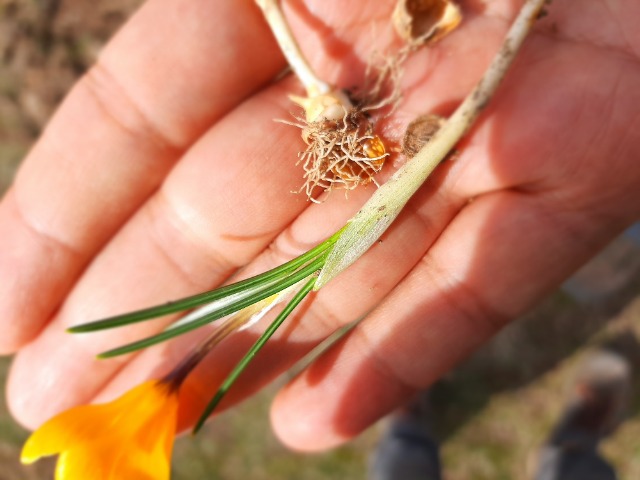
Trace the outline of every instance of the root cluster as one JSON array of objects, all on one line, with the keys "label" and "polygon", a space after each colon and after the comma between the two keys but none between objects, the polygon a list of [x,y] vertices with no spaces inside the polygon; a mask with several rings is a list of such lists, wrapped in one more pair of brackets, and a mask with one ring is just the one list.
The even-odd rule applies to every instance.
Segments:
[{"label": "root cluster", "polygon": [[380,138],[375,134],[369,117],[358,109],[353,109],[338,120],[322,120],[297,125],[302,128],[302,137],[308,148],[301,153],[299,163],[303,165],[305,182],[300,191],[304,191],[309,199],[316,202],[314,195],[318,190],[327,191],[337,188],[349,191],[371,182],[376,183],[374,177],[381,169],[388,154]]},{"label": "root cluster", "polygon": [[[352,190],[361,185],[372,183],[378,185],[374,176],[381,171],[386,159],[389,155],[382,140],[374,131],[374,122],[371,114],[376,113],[376,117],[384,118],[394,111],[401,99],[400,82],[402,65],[410,52],[410,48],[404,48],[391,57],[383,57],[381,64],[374,66],[370,64],[367,73],[368,80],[357,102],[343,101],[338,109],[333,103],[321,113],[309,115],[313,110],[315,99],[295,99],[306,110],[306,118],[292,124],[302,129],[302,137],[308,147],[301,153],[299,162],[303,165],[305,182],[298,192],[305,192],[309,200],[316,202],[314,196],[319,190],[329,192],[335,189]],[[333,93],[327,96],[333,98],[347,98],[343,91],[338,94]],[[327,98],[323,98],[320,102],[327,102]],[[385,115],[379,113],[386,109]]]}]

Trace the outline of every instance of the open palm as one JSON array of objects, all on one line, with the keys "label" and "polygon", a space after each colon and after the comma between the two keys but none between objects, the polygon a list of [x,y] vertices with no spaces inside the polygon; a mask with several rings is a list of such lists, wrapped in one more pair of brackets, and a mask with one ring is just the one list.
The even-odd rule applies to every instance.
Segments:
[{"label": "open palm", "polygon": [[[121,360],[96,361],[94,354],[162,329],[162,321],[105,333],[73,336],[64,332],[71,325],[162,302],[217,286],[244,265],[243,275],[264,270],[302,252],[334,232],[360,207],[375,187],[367,186],[345,196],[335,191],[322,205],[310,204],[303,195],[292,194],[302,183],[296,155],[303,147],[298,130],[272,120],[291,116],[287,93],[301,91],[293,77],[273,80],[286,65],[252,0],[150,0],[105,49],[98,64],[75,87],[30,154],[0,206],[0,264],[4,277],[0,308],[0,352],[18,352],[9,381],[9,402],[15,417],[30,428],[70,405],[109,398],[145,379],[166,373],[197,341],[199,333]],[[640,30],[640,4],[634,0],[554,1],[548,16],[539,23],[495,99],[461,147],[458,157],[442,166],[370,252],[306,304],[273,339],[229,396],[227,405],[248,395],[286,369],[335,329],[366,314],[366,318],[338,344],[299,375],[277,396],[273,411],[274,427],[286,443],[301,449],[324,449],[352,437],[419,389],[426,387],[553,288],[640,215]],[[424,112],[448,113],[481,76],[522,1],[465,0],[463,26],[434,47],[414,54],[405,67],[403,104],[381,127],[386,137],[397,140],[409,120]],[[361,83],[372,48],[381,51],[394,41],[388,22],[394,1],[308,1],[284,2],[294,30],[312,64],[324,78],[346,88]],[[181,424],[188,425],[257,333],[248,330],[215,350],[185,385]]]}]

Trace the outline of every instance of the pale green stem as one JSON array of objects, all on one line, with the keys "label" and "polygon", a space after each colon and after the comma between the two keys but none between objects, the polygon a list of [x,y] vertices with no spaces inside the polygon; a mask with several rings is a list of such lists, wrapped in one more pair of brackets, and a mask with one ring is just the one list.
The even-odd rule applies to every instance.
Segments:
[{"label": "pale green stem", "polygon": [[299,47],[289,27],[280,7],[278,0],[255,0],[256,4],[262,9],[265,18],[290,66],[307,91],[308,98],[323,94],[327,94],[332,90],[330,85],[319,78],[312,69],[306,60]]},{"label": "pale green stem", "polygon": [[329,255],[315,285],[316,291],[353,263],[373,245],[387,229],[395,219],[411,197],[469,129],[477,117],[492,97],[547,0],[527,0],[510,29],[501,48],[481,80],[452,115],[427,144],[383,185],[376,191],[365,205],[348,223]]}]

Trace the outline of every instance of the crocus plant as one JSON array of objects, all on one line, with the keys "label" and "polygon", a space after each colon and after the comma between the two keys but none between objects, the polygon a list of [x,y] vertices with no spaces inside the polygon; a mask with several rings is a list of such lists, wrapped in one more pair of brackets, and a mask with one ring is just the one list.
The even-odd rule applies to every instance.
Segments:
[{"label": "crocus plant", "polygon": [[[501,49],[476,87],[419,151],[400,168],[386,183],[379,187],[362,209],[341,229],[322,243],[304,254],[272,270],[236,283],[167,304],[74,327],[69,331],[76,334],[120,327],[183,311],[190,311],[163,332],[103,353],[103,358],[126,354],[169,340],[220,319],[221,325],[163,379],[144,382],[111,403],[76,407],[62,413],[42,425],[27,441],[22,452],[22,462],[31,463],[44,456],[59,454],[56,472],[57,480],[93,479],[98,480],[132,478],[141,479],[167,479],[170,475],[170,456],[177,425],[178,393],[185,378],[211,349],[230,334],[254,324],[278,304],[285,303],[275,318],[223,382],[194,427],[197,432],[238,377],[278,328],[310,292],[320,289],[359,258],[388,228],[409,200],[467,131],[495,91],[547,0],[527,0],[509,31]],[[368,115],[360,115],[342,91],[320,80],[305,60],[297,46],[276,0],[256,0],[292,68],[307,90],[307,97],[292,99],[305,109],[304,140],[313,149],[308,155],[312,162],[322,163],[315,142],[310,136],[320,134],[314,127],[316,121],[348,133],[352,121],[369,121]],[[340,162],[350,173],[341,178],[342,170],[329,170],[307,181],[307,192],[310,196],[315,187],[342,187],[349,189],[367,181],[378,170],[387,154],[381,139],[375,134],[373,124],[361,128],[355,124],[354,148],[345,157],[336,158],[332,169]],[[460,21],[449,1],[442,1],[450,23],[437,26],[427,37],[434,40]],[[407,24],[405,12],[401,12],[405,28]]]}]

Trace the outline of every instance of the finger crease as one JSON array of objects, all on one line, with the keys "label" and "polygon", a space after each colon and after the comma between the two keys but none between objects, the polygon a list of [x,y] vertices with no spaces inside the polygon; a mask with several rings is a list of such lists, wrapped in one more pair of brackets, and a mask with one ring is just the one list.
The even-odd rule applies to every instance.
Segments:
[{"label": "finger crease", "polygon": [[136,103],[123,86],[119,84],[116,78],[103,63],[99,62],[90,69],[80,81],[80,85],[85,87],[87,91],[98,107],[111,122],[137,140],[144,139],[163,150],[183,151],[184,147],[171,140],[169,136],[162,132],[160,128],[152,122],[148,115]]},{"label": "finger crease", "polygon": [[479,342],[501,329],[512,317],[494,307],[464,281],[455,278],[432,257],[427,254],[422,260],[426,265],[426,270],[439,292],[439,298],[449,306],[461,320],[470,326],[474,333],[478,333]]},{"label": "finger crease", "polygon": [[149,212],[150,216],[150,222],[153,227],[151,236],[154,243],[167,259],[190,283],[195,284],[189,271],[182,263],[176,259],[176,249],[172,249],[166,240],[162,239],[166,236],[159,232],[164,228],[171,229],[170,237],[176,238],[178,242],[185,244],[195,251],[200,252],[211,274],[225,277],[229,275],[240,267],[226,256],[218,252],[211,247],[211,242],[196,232],[190,224],[186,222],[168,198],[164,197],[160,210],[163,214],[158,213],[157,208],[151,208]]},{"label": "finger crease", "polygon": [[392,362],[388,361],[384,355],[380,355],[372,340],[366,334],[365,329],[358,326],[349,335],[349,341],[355,341],[356,343],[370,361],[373,369],[381,378],[400,386],[404,390],[415,392],[422,390],[427,386],[414,384],[407,379],[403,378],[402,372],[392,366]]},{"label": "finger crease", "polygon": [[82,250],[70,242],[56,236],[37,225],[37,222],[32,221],[29,216],[24,213],[19,203],[16,198],[15,205],[16,205],[15,209],[19,220],[25,227],[31,233],[43,243],[49,244],[52,250],[60,250],[77,257],[83,257],[83,253]]}]

